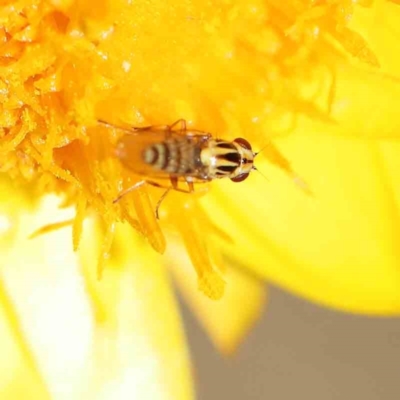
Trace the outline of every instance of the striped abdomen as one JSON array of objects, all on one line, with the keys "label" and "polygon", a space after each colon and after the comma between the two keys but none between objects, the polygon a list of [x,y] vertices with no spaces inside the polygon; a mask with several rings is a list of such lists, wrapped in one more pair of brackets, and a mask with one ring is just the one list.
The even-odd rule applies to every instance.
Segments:
[{"label": "striped abdomen", "polygon": [[144,149],[142,154],[144,162],[155,170],[164,172],[168,174],[179,176],[184,176],[192,174],[201,166],[200,161],[200,155],[201,149],[196,142],[186,137],[176,138],[167,139],[164,141],[150,145]]}]

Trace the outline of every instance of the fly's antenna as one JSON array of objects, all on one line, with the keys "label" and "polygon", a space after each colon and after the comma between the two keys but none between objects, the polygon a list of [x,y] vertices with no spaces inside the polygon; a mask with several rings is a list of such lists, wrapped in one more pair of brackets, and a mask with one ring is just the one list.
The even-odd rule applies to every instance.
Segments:
[{"label": "fly's antenna", "polygon": [[[253,152],[254,158],[260,153],[266,149],[270,144],[271,143],[270,141],[262,147],[258,152]],[[256,171],[268,181],[270,181],[268,177],[256,167],[255,168],[254,164],[252,169]]]},{"label": "fly's antenna", "polygon": [[256,171],[268,181],[270,181],[268,177],[257,168],[253,165],[252,169]]},{"label": "fly's antenna", "polygon": [[262,152],[268,147],[271,146],[271,141],[270,141],[262,147],[258,152],[254,152],[254,157],[255,157]]}]

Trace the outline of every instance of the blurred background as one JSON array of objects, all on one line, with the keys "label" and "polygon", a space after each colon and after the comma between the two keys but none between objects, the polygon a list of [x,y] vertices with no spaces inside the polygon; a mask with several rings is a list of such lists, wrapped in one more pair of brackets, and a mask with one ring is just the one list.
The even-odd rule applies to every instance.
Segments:
[{"label": "blurred background", "polygon": [[378,399],[393,400],[400,400],[400,318],[373,318],[345,314],[322,308],[290,295],[271,286],[269,303],[261,319],[234,356],[226,359],[219,355],[186,307],[181,303],[194,365],[194,373],[198,391],[198,400],[231,399],[229,400],[259,399],[280,400],[291,399],[326,400],[353,399],[374,400]]}]

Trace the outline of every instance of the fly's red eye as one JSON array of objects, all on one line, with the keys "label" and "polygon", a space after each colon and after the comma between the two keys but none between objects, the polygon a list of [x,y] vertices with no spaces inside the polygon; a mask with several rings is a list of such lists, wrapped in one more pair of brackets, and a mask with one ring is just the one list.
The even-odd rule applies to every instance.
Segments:
[{"label": "fly's red eye", "polygon": [[234,182],[241,182],[245,180],[249,175],[248,173],[243,173],[245,174],[241,174],[233,178],[230,179]]},{"label": "fly's red eye", "polygon": [[238,144],[244,148],[250,150],[252,150],[252,146],[251,145],[246,139],[242,138],[237,138],[233,141]]}]

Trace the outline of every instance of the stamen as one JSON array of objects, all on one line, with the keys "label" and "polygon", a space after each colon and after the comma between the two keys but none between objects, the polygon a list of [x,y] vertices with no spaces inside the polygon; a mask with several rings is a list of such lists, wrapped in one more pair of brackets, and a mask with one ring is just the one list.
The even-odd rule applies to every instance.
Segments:
[{"label": "stamen", "polygon": [[53,223],[47,224],[43,226],[31,233],[28,237],[29,239],[33,239],[44,234],[45,234],[70,226],[74,223],[74,219],[71,219],[67,220]]},{"label": "stamen", "polygon": [[298,175],[294,173],[292,175],[293,180],[297,186],[298,186],[308,195],[312,197],[314,197],[314,193],[313,192],[305,181]]},{"label": "stamen", "polygon": [[378,58],[369,46],[368,42],[357,32],[352,30],[347,27],[343,27],[338,31],[333,32],[333,36],[340,42],[344,49],[348,51],[352,55],[362,61],[374,67],[380,67],[380,64]]},{"label": "stamen", "polygon": [[224,280],[212,265],[210,259],[207,249],[202,238],[204,234],[199,218],[196,212],[195,200],[191,199],[187,199],[186,206],[182,208],[178,207],[171,208],[171,216],[175,225],[178,229],[184,242],[186,249],[198,276],[198,288],[208,297],[213,300],[217,300],[221,299],[225,291],[226,282]]},{"label": "stamen", "polygon": [[[2,139],[2,143],[0,147],[0,153],[1,155],[5,155],[9,153],[15,149],[24,139],[29,132],[29,129],[24,125],[20,128],[18,133],[11,132],[10,134],[11,140],[6,140]],[[13,129],[17,130],[18,126]]]},{"label": "stamen", "polygon": [[88,295],[88,299],[93,312],[95,323],[97,325],[104,324],[109,318],[107,306],[104,302],[104,297],[103,292],[107,286],[98,284],[96,273],[96,265],[99,261],[99,256],[101,247],[101,243],[104,233],[103,227],[98,219],[89,218],[84,221],[84,227],[81,239],[81,245],[78,254],[80,262],[79,263],[83,278],[83,282],[84,288]]},{"label": "stamen", "polygon": [[72,233],[73,239],[73,247],[74,251],[77,251],[79,245],[82,232],[83,221],[85,217],[86,207],[87,203],[86,199],[84,195],[81,195],[78,201],[76,209],[76,215],[73,224],[73,229]]},{"label": "stamen", "polygon": [[205,213],[203,209],[200,204],[196,204],[196,214],[201,221],[201,222],[203,226],[203,230],[206,229],[208,230],[217,236],[218,236],[223,240],[229,243],[234,244],[234,241],[232,237],[222,229],[215,223],[214,223],[206,212]]},{"label": "stamen", "polygon": [[[29,368],[29,373],[32,373],[32,378],[39,382],[38,389],[35,393],[34,397],[39,396],[45,398],[50,398],[50,394],[47,386],[48,382],[45,382],[40,372],[40,367],[36,357],[26,337],[26,331],[21,323],[21,317],[20,312],[15,305],[15,299],[7,294],[9,290],[2,277],[0,281],[0,305],[2,312],[1,319],[7,323],[7,329],[12,337],[21,358],[21,363]],[[32,398],[32,393],[28,396]],[[4,394],[4,389],[2,389],[2,393]]]},{"label": "stamen", "polygon": [[104,235],[100,254],[99,259],[97,265],[97,279],[100,280],[102,279],[103,271],[104,271],[105,263],[110,257],[110,252],[112,244],[114,238],[116,223],[115,221],[111,223],[106,221],[107,227]]},{"label": "stamen", "polygon": [[[54,163],[53,163],[49,165],[46,165],[45,169],[51,173],[57,178],[61,179],[67,182],[72,184],[78,188],[82,187],[79,181],[73,176],[69,170],[66,170],[60,167]],[[33,158],[38,164],[43,166],[43,160],[41,155],[34,148],[30,149],[32,150],[30,154]]]},{"label": "stamen", "polygon": [[[129,195],[132,200],[138,217],[139,223],[143,232],[150,244],[158,253],[163,254],[166,248],[166,240],[155,215],[154,206],[151,201],[145,186],[140,186]],[[123,201],[130,200],[125,198]]]}]

